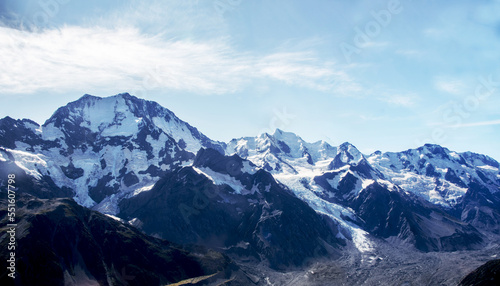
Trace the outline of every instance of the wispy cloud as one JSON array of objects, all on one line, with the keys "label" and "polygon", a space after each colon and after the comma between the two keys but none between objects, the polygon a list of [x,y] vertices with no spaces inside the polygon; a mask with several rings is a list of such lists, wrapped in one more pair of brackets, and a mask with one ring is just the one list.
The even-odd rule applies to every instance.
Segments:
[{"label": "wispy cloud", "polygon": [[122,90],[134,90],[140,88],[166,88],[206,94],[216,94],[236,92],[255,79],[269,79],[283,82],[290,85],[302,86],[322,91],[355,88],[355,84],[345,73],[340,71],[331,63],[323,63],[310,52],[282,52],[260,55],[237,51],[222,39],[199,41],[184,39],[168,39],[165,35],[145,34],[134,28],[71,27],[67,26],[56,30],[46,30],[35,33],[0,27],[1,74],[0,79],[0,89],[5,93],[34,93],[40,90],[58,91],[85,90],[91,88],[115,90],[118,86]]},{"label": "wispy cloud", "polygon": [[376,97],[382,101],[388,103],[392,105],[404,107],[412,107],[416,104],[417,100],[417,96],[410,94],[402,94],[392,93],[388,93],[381,96]]},{"label": "wispy cloud", "polygon": [[461,128],[462,127],[472,127],[485,126],[500,125],[500,120],[490,120],[492,121],[488,121],[476,122],[473,123],[461,124],[453,127]]},{"label": "wispy cloud", "polygon": [[299,52],[289,53],[283,52],[266,56],[258,60],[256,71],[259,76],[263,76],[282,81],[291,85],[296,84],[305,87],[327,92],[334,91],[340,95],[347,95],[361,91],[361,87],[350,78],[347,73],[341,70],[334,68],[335,65],[331,62],[322,63],[309,52]]},{"label": "wispy cloud", "polygon": [[388,42],[366,41],[368,42],[365,42],[358,47],[363,48],[384,48],[390,45],[389,44]]},{"label": "wispy cloud", "polygon": [[459,80],[455,79],[447,79],[439,78],[437,79],[436,79],[434,84],[437,90],[445,92],[450,94],[457,95],[463,94],[465,89],[466,89],[466,84],[463,82]]}]

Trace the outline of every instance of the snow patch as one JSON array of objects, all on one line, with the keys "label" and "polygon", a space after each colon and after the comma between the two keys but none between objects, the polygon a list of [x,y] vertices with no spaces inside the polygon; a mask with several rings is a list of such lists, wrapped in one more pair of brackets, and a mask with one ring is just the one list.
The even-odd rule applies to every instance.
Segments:
[{"label": "snow patch", "polygon": [[182,139],[186,144],[186,150],[193,153],[197,153],[202,146],[198,140],[194,138],[192,134],[186,124],[182,124],[179,122],[165,121],[165,118],[156,117],[152,118],[154,124],[164,132],[172,137],[177,143]]},{"label": "snow patch", "polygon": [[124,223],[126,222],[122,219],[113,215],[109,214],[104,214],[107,216],[115,220],[120,222]]},{"label": "snow patch", "polygon": [[118,194],[112,194],[111,196],[107,197],[102,201],[98,204],[93,207],[93,210],[95,210],[108,215],[116,215],[120,212],[118,206],[119,200],[122,196]]},{"label": "snow patch", "polygon": [[495,167],[487,165],[484,165],[480,166],[475,166],[477,167],[485,170],[494,171],[494,172],[499,171],[499,169]]},{"label": "snow patch", "polygon": [[0,161],[4,161],[2,162],[8,161],[8,159],[7,161],[8,157],[6,157],[6,153],[5,156],[3,150],[0,150]]},{"label": "snow patch", "polygon": [[38,171],[40,167],[44,168],[47,166],[47,162],[45,160],[45,156],[40,154],[33,154],[28,152],[9,149],[5,150],[9,152],[14,156],[15,164],[22,169],[29,175],[34,177],[37,179],[42,179],[42,174]]},{"label": "snow patch", "polygon": [[243,163],[242,172],[251,174],[252,175],[256,173],[259,168],[255,166],[251,166],[249,161],[243,161]]},{"label": "snow patch", "polygon": [[242,185],[240,181],[233,177],[229,175],[223,174],[216,172],[209,168],[205,167],[201,168],[195,167],[191,167],[199,174],[203,175],[209,179],[216,185],[227,185],[232,188],[235,192],[237,194],[243,194],[247,192],[246,188]]},{"label": "snow patch", "polygon": [[362,184],[361,187],[362,189],[366,189],[366,188],[374,183],[375,183],[375,181],[371,179],[364,179],[366,180],[361,180]]},{"label": "snow patch", "polygon": [[46,126],[42,127],[42,139],[49,141],[54,141],[57,139],[61,138],[65,138],[65,136],[63,132],[58,128],[54,127],[54,125],[55,124],[51,123]]},{"label": "snow patch", "polygon": [[133,193],[133,196],[135,196],[139,194],[140,193],[145,192],[151,190],[154,186],[154,184],[150,184],[152,185],[145,186],[141,188],[136,189]]}]

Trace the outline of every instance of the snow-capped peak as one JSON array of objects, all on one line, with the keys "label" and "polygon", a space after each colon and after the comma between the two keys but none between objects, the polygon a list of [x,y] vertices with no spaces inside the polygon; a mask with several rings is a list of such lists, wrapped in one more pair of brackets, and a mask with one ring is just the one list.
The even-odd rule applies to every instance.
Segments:
[{"label": "snow-capped peak", "polygon": [[[155,102],[137,98],[127,93],[123,93],[117,95],[103,98],[86,94],[79,99],[60,108],[45,122],[44,128],[52,131],[54,128],[61,129],[77,129],[84,134],[93,133],[100,137],[132,136],[140,132],[142,127],[146,127],[151,130],[155,129],[166,134],[182,145],[186,144],[183,148],[195,154],[202,147],[209,147],[214,148],[222,152],[224,145],[223,143],[213,141],[201,133],[194,127],[176,117],[174,113]],[[63,134],[58,134],[62,137]]]},{"label": "snow-capped peak", "polygon": [[253,161],[262,161],[261,166],[265,165],[263,161],[268,161],[299,160],[312,165],[320,161],[333,157],[337,154],[337,148],[333,147],[324,141],[318,141],[314,143],[309,143],[303,140],[302,138],[291,132],[285,132],[277,128],[273,134],[264,133],[256,137],[247,137],[238,139],[234,139],[227,145],[226,153],[231,154],[237,154],[244,158],[247,158]]},{"label": "snow-capped peak", "polygon": [[374,153],[369,156],[368,160],[372,166],[387,177],[391,182],[400,186],[405,190],[416,194],[433,203],[449,207],[455,206],[467,192],[469,185],[473,182],[481,182],[492,192],[496,192],[500,183],[496,177],[499,172],[498,162],[489,157],[468,152],[458,153],[438,145],[432,144],[427,144],[418,148],[399,152]]},{"label": "snow-capped peak", "polygon": [[340,157],[343,163],[357,163],[365,157],[363,155],[355,146],[348,142],[345,142],[338,147],[338,152],[337,154],[341,156],[342,157]]},{"label": "snow-capped peak", "polygon": [[135,193],[153,184],[167,171],[177,166],[189,164],[200,148],[212,148],[222,153],[226,144],[211,140],[189,124],[176,117],[174,113],[155,102],[137,98],[127,93],[123,93],[114,96],[102,98],[86,94],[80,98],[60,108],[41,126],[28,120],[3,119],[0,123],[0,130],[5,133],[5,140],[0,140],[0,146],[6,148],[6,157],[11,156],[18,166],[38,178],[51,177],[58,187],[65,187],[73,190],[75,200],[82,205],[90,207],[98,203],[97,208],[106,212],[116,212],[116,201],[124,196]]}]

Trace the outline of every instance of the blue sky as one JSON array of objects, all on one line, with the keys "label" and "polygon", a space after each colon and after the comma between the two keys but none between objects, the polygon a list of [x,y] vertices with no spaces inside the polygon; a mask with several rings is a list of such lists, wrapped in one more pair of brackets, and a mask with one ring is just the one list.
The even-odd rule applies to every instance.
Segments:
[{"label": "blue sky", "polygon": [[500,158],[500,1],[424,1],[396,0],[369,1],[217,0],[151,1],[0,0],[0,117],[30,118],[42,124],[59,107],[86,94],[107,96],[125,92],[160,103],[213,139],[227,141],[234,137],[252,136],[278,128],[296,133],[308,141],[324,140],[334,145],[349,141],[367,154],[376,150],[399,151],[429,143],[439,144],[457,151],[472,151]]}]

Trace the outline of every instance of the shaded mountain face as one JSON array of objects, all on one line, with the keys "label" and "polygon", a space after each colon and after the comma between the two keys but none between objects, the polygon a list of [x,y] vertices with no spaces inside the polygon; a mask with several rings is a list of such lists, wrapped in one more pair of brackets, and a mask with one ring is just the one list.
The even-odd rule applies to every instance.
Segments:
[{"label": "shaded mountain face", "polygon": [[[15,285],[164,285],[195,277],[216,274],[212,279],[231,279],[235,285],[249,285],[250,281],[246,277],[227,257],[219,253],[201,248],[186,249],[166,241],[147,236],[132,227],[100,213],[81,207],[71,199],[38,199],[28,195],[17,196],[16,229],[17,246],[16,250],[16,274]],[[2,285],[12,285],[12,278],[8,277],[7,263],[4,258],[0,263],[2,269],[0,279]],[[9,256],[7,245],[10,237],[3,234],[0,238],[0,255],[5,258]],[[7,209],[1,208],[0,213],[2,233],[6,234],[7,216]],[[0,199],[1,206],[7,206],[6,199]]]},{"label": "shaded mountain face", "polygon": [[[106,98],[101,98],[87,95],[59,109],[41,126],[31,120],[16,120],[6,117],[0,121],[0,162],[3,163],[2,169],[9,169],[14,162],[38,181],[47,181],[50,177],[57,188],[64,189],[67,194],[72,192],[77,203],[108,213],[116,213],[116,203],[121,197],[150,188],[164,174],[175,167],[193,160],[196,153],[201,147],[209,147],[223,152],[225,144],[211,140],[190,125],[176,117],[175,114],[154,102],[139,99],[128,94],[121,94]],[[10,168],[7,172],[17,171]]]},{"label": "shaded mountain face", "polygon": [[460,282],[459,286],[481,286],[500,285],[500,261],[499,259],[493,260],[486,263],[475,270],[469,274]]},{"label": "shaded mountain face", "polygon": [[140,226],[147,233],[178,243],[195,243],[223,249],[228,253],[256,261],[267,260],[272,268],[281,269],[291,266],[300,266],[307,258],[332,255],[344,242],[338,238],[337,226],[330,220],[318,214],[305,203],[297,198],[284,186],[276,182],[269,172],[257,168],[251,163],[236,156],[224,156],[212,149],[200,149],[192,166],[181,168],[167,175],[157,183],[153,189],[121,202],[119,216]]},{"label": "shaded mountain face", "polygon": [[431,204],[413,195],[398,191],[391,191],[381,185],[374,183],[362,191],[358,196],[348,203],[361,218],[364,222],[363,227],[372,234],[383,238],[396,237],[412,244],[418,249],[424,251],[452,251],[472,249],[479,249],[484,246],[484,237],[472,226],[457,219]]}]

